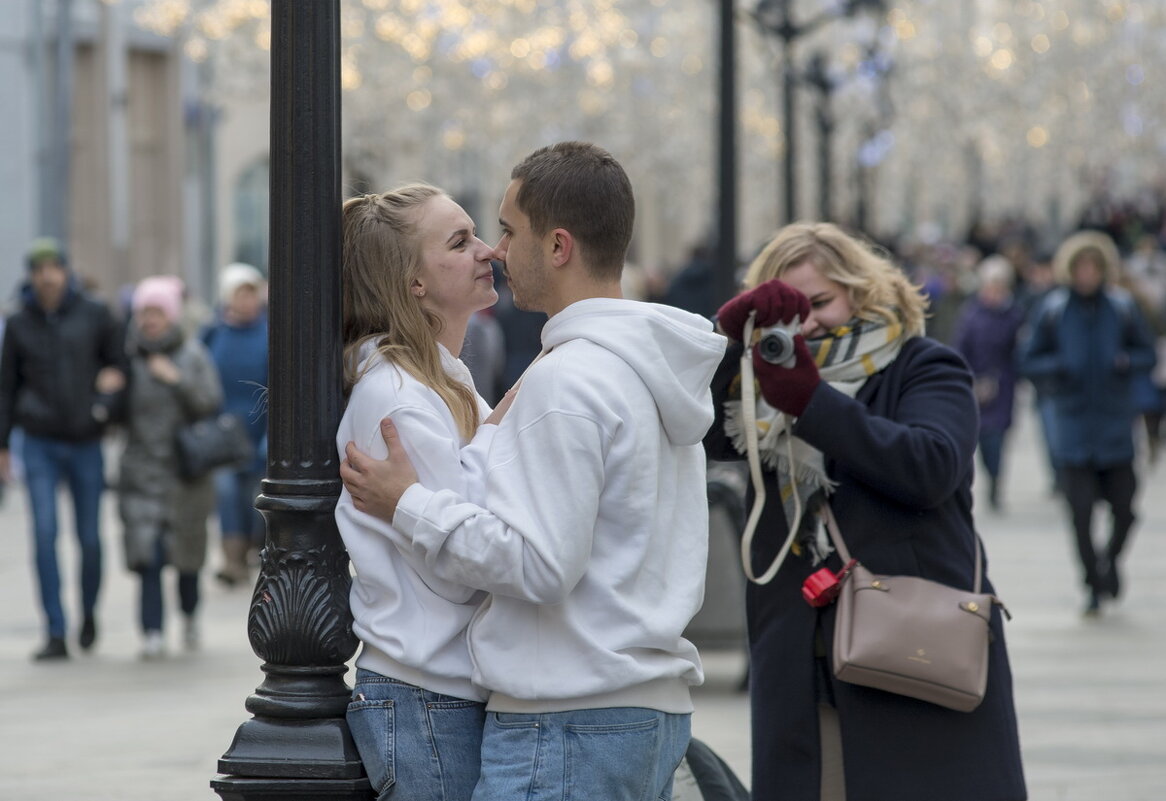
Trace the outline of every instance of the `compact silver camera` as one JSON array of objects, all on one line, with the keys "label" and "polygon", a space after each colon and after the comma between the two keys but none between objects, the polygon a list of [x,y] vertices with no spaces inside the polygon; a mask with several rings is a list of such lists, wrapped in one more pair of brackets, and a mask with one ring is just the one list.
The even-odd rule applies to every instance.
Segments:
[{"label": "compact silver camera", "polygon": [[780,324],[759,329],[761,336],[756,346],[762,359],[768,363],[788,368],[793,367],[796,360],[796,355],[794,347],[794,337],[799,333],[800,325],[796,318],[787,324]]}]

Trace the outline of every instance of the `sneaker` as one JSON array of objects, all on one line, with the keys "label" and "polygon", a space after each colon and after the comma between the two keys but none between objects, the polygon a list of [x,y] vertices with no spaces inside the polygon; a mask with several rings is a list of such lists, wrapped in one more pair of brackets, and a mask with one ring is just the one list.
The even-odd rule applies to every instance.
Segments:
[{"label": "sneaker", "polygon": [[153,661],[163,658],[165,654],[165,643],[163,637],[162,632],[157,630],[153,630],[145,632],[141,658],[146,661]]},{"label": "sneaker", "polygon": [[97,629],[94,616],[88,613],[85,617],[80,631],[78,641],[81,648],[87,651],[94,645],[97,634]]},{"label": "sneaker", "polygon": [[183,640],[186,650],[193,651],[199,648],[201,641],[200,629],[197,617],[193,614],[185,616]]},{"label": "sneaker", "polygon": [[68,655],[67,649],[64,638],[60,637],[50,637],[43,647],[32,655],[33,661],[51,661],[67,659]]},{"label": "sneaker", "polygon": [[1095,617],[1099,615],[1101,606],[1099,592],[1095,589],[1091,589],[1088,598],[1086,606],[1082,614],[1087,617]]}]

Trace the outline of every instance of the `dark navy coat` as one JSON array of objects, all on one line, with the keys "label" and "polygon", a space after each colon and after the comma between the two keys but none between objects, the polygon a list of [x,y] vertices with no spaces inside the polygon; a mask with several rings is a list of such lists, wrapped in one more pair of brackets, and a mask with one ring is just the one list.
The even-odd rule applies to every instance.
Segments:
[{"label": "dark navy coat", "polygon": [[1134,378],[1145,375],[1155,366],[1154,336],[1129,294],[1119,289],[1108,289],[1088,298],[1062,287],[1048,294],[1035,313],[1029,336],[1021,348],[1019,359],[1022,373],[1040,385],[1051,397],[1056,422],[1050,448],[1060,464],[1104,468],[1133,463],[1135,455],[1132,427],[1136,412],[1133,391]]},{"label": "dark navy coat", "polygon": [[[839,713],[848,801],[1022,801],[1026,798],[1008,659],[1000,610],[993,610],[988,687],[983,703],[968,714],[834,679],[830,667],[835,606],[813,609],[800,597],[802,581],[816,569],[806,557],[790,555],[770,585],[749,585],[747,592],[753,733],[753,798],[786,801],[818,801],[820,764],[817,700],[831,698]],[[794,432],[825,455],[827,471],[837,485],[830,501],[849,551],[875,573],[920,576],[955,586],[972,587],[975,536],[971,488],[978,422],[970,370],[958,354],[931,339],[911,338],[893,363],[867,381],[854,400],[823,383],[816,389]],[[719,416],[705,442],[712,458],[740,458],[723,433],[722,404],[736,375],[740,345],[730,348],[712,386]],[[780,505],[766,505],[754,543],[755,569],[764,569],[784,540],[787,528]],[[767,498],[778,498],[774,474],[766,473]],[[835,571],[842,565],[834,553],[827,562]],[[984,592],[994,592],[985,577]]]}]

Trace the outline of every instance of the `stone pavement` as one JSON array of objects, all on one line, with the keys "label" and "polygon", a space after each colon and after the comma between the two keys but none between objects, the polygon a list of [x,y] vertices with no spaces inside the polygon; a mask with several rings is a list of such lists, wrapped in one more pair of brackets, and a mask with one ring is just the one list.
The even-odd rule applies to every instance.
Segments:
[{"label": "stone pavement", "polygon": [[[104,539],[107,555],[98,644],[94,653],[53,664],[35,664],[27,657],[41,642],[40,618],[31,575],[23,487],[11,487],[0,511],[0,799],[7,801],[66,798],[76,801],[209,801],[216,798],[208,784],[238,725],[249,717],[242,703],[263,678],[244,632],[250,590],[225,591],[208,577],[204,583],[204,646],[195,653],[182,652],[176,626],[171,626],[169,658],[148,664],[137,659],[136,583],[122,568],[113,497],[106,497]],[[978,522],[990,559],[990,576],[1015,617],[1006,628],[1012,660],[1030,798],[1034,801],[1150,801],[1166,792],[1166,581],[1166,492],[1162,492],[1163,468],[1143,474],[1140,521],[1125,563],[1126,591],[1121,601],[1097,619],[1085,620],[1062,507],[1047,494],[1047,478],[1034,445],[1032,418],[1023,412],[1010,451],[1010,479],[1003,516],[978,509]],[[745,696],[737,690],[743,667],[743,650],[731,649],[704,653],[708,680],[697,692],[693,729],[749,783],[749,714]],[[75,608],[73,547],[69,535],[62,538],[68,609]]]}]

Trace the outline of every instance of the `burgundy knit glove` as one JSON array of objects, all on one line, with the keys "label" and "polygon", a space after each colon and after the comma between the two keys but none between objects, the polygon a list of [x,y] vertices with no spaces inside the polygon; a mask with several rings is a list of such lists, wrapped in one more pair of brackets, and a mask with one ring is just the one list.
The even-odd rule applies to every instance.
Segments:
[{"label": "burgundy knit glove", "polygon": [[762,395],[771,406],[794,417],[801,417],[821,379],[820,374],[803,336],[799,334],[794,337],[795,364],[788,368],[773,364],[763,359],[759,348],[754,348],[752,358],[755,376]]},{"label": "burgundy knit glove", "polygon": [[723,332],[733,340],[741,341],[745,323],[751,310],[756,309],[755,328],[772,326],[778,323],[788,323],[797,318],[804,320],[810,315],[810,303],[805,295],[777,279],[772,279],[740,294],[723,304],[717,313],[717,320]]}]

